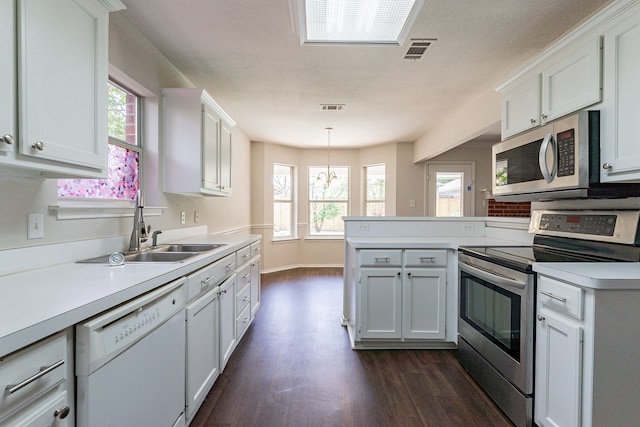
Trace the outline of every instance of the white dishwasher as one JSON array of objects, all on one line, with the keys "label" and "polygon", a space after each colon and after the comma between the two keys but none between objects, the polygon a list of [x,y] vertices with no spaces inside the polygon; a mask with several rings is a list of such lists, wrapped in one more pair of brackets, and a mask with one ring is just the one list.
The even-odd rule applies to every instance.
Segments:
[{"label": "white dishwasher", "polygon": [[186,294],[184,278],[157,289],[76,326],[77,423],[79,427],[143,426],[168,427],[185,425],[185,311]]}]

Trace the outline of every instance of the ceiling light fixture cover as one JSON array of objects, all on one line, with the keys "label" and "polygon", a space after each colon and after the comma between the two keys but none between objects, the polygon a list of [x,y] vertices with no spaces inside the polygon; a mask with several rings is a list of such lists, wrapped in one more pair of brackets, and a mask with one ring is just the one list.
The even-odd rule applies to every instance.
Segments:
[{"label": "ceiling light fixture cover", "polygon": [[303,44],[346,44],[401,45],[414,22],[425,0],[299,0],[299,15],[301,40]]}]

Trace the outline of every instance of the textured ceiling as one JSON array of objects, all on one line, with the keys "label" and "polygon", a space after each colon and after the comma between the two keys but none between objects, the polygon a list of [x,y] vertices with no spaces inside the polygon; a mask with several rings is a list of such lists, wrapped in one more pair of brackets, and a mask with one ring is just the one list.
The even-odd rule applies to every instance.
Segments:
[{"label": "textured ceiling", "polygon": [[[320,147],[326,145],[326,127],[332,127],[331,144],[337,147],[355,147],[416,140],[458,108],[507,77],[526,61],[611,0],[427,0],[403,47],[302,46],[291,17],[290,0],[193,0],[182,2],[171,0],[123,0],[128,9],[120,12],[196,86],[205,88],[237,123],[250,140],[305,147]],[[437,39],[421,60],[413,61],[402,59],[412,37]],[[321,104],[346,104],[342,111],[322,111]]]}]

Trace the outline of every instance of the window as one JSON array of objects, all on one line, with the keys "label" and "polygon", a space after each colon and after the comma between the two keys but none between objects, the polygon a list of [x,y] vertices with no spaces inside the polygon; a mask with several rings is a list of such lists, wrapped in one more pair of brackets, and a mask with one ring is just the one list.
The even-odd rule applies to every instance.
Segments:
[{"label": "window", "polygon": [[309,167],[309,234],[313,236],[321,236],[344,235],[344,223],[341,217],[348,215],[349,188],[349,167],[331,167],[331,171],[335,173],[337,177],[329,186],[326,181],[327,167]]},{"label": "window", "polygon": [[364,192],[365,198],[364,202],[365,206],[365,216],[385,216],[385,164],[381,164],[379,165],[364,166],[364,174],[365,190]]},{"label": "window", "polygon": [[294,202],[294,187],[293,189],[294,168],[290,166],[278,164],[274,164],[273,179],[273,189],[274,211],[273,221],[274,225],[273,238],[291,238],[295,237]]},{"label": "window", "polygon": [[139,131],[140,97],[116,83],[109,81],[108,89],[108,179],[64,179],[58,180],[58,197],[127,200],[135,200],[139,187],[139,180],[141,157],[141,148]]}]

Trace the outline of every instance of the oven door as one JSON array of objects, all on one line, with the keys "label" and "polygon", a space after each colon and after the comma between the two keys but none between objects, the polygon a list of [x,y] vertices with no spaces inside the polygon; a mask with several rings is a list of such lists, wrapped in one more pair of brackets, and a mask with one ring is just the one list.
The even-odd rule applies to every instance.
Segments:
[{"label": "oven door", "polygon": [[534,357],[533,348],[534,300],[535,274],[523,273],[461,254],[459,254],[459,284],[460,288],[459,333],[462,338],[492,365],[495,369],[524,394],[531,394],[533,390],[533,367]]}]

